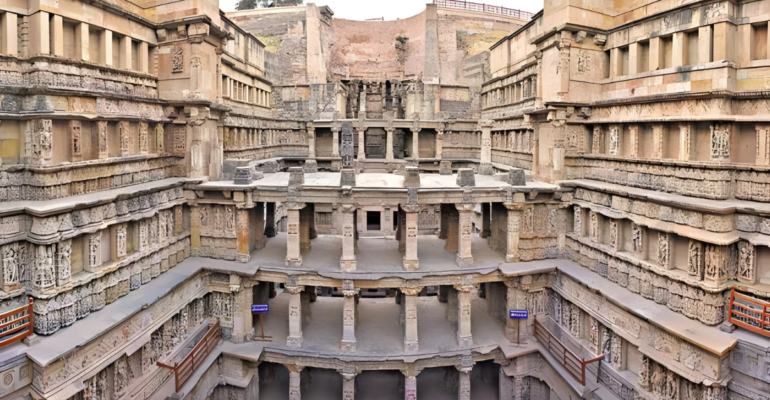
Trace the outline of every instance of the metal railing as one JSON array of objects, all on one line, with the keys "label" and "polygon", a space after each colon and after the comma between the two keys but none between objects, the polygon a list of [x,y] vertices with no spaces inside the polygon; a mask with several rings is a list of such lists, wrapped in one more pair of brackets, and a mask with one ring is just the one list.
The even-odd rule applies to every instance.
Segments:
[{"label": "metal railing", "polygon": [[25,338],[33,334],[34,319],[33,308],[33,300],[30,296],[28,304],[0,314],[0,348],[9,345]]},{"label": "metal railing", "polygon": [[168,368],[173,370],[175,375],[175,382],[176,392],[178,392],[184,384],[201,365],[211,353],[218,343],[221,337],[221,330],[218,318],[207,332],[187,355],[181,361],[176,363],[172,366],[159,361],[157,363],[158,366]]},{"label": "metal railing", "polygon": [[547,348],[549,352],[553,355],[560,364],[584,386],[585,386],[586,365],[600,360],[605,359],[605,354],[592,359],[584,360],[579,357],[564,345],[555,337],[535,318],[535,336],[538,341]]},{"label": "metal railing", "polygon": [[495,6],[479,3],[455,0],[434,0],[434,4],[441,7],[489,13],[509,16],[525,20],[531,20],[534,14],[527,12],[508,8],[500,6]]},{"label": "metal railing", "polygon": [[728,321],[737,326],[765,336],[770,336],[770,303],[762,300],[738,293],[733,289],[731,290]]}]

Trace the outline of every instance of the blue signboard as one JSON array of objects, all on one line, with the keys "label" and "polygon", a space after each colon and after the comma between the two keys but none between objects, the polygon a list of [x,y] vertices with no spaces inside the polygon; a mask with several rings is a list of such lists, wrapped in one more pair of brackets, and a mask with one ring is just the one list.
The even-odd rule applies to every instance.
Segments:
[{"label": "blue signboard", "polygon": [[510,319],[527,319],[528,317],[528,311],[526,310],[521,310],[511,309],[513,310],[509,310],[510,315]]},{"label": "blue signboard", "polygon": [[268,313],[269,309],[269,305],[252,305],[251,307],[252,313],[257,314],[263,314]]}]

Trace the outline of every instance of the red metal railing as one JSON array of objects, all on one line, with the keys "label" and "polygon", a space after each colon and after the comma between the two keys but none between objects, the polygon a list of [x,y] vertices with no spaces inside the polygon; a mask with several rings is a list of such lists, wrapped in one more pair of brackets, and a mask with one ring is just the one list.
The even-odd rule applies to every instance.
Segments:
[{"label": "red metal railing", "polygon": [[525,20],[531,20],[534,14],[519,10],[511,9],[504,7],[464,1],[454,0],[434,0],[434,4],[441,7],[473,11],[489,13],[509,16]]},{"label": "red metal railing", "polygon": [[157,365],[174,370],[175,376],[175,384],[177,393],[190,377],[200,366],[211,353],[218,343],[221,337],[221,330],[218,318],[215,322],[187,356],[182,360],[173,366],[158,361]]},{"label": "red metal railing", "polygon": [[28,304],[0,314],[0,348],[9,345],[32,335],[34,318],[33,309],[33,300],[30,296]]},{"label": "red metal railing", "polygon": [[738,293],[733,288],[731,292],[729,308],[729,313],[728,320],[737,326],[766,336],[770,336],[770,302],[768,302]]},{"label": "red metal railing", "polygon": [[548,350],[573,377],[580,381],[581,385],[585,385],[586,365],[600,360],[605,358],[605,354],[589,360],[583,360],[565,346],[557,339],[535,318],[535,336],[538,341],[545,346]]}]

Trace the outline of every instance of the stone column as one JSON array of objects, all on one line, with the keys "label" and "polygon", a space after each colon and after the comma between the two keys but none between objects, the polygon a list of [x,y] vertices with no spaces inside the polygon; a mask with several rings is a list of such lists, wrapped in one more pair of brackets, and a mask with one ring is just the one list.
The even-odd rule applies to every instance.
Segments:
[{"label": "stone column", "polygon": [[516,309],[526,309],[527,291],[520,288],[519,281],[519,277],[504,281],[507,288],[505,318],[506,318],[505,335],[508,340],[513,343],[527,344],[527,321],[509,318],[509,310]]},{"label": "stone column", "polygon": [[149,153],[149,124],[145,122],[139,122],[139,153],[145,155]]},{"label": "stone column", "polygon": [[639,132],[640,126],[637,124],[629,124],[628,127],[629,141],[628,141],[630,145],[626,155],[629,157],[637,158],[639,155]]},{"label": "stone column", "polygon": [[417,400],[417,380],[416,382],[417,372],[412,368],[407,368],[407,370],[402,370],[405,376],[404,388],[405,400]]},{"label": "stone column", "polygon": [[234,312],[232,337],[231,341],[235,343],[241,343],[249,340],[253,329],[253,315],[251,311],[251,305],[253,301],[252,286],[247,286],[241,287],[239,286],[231,287],[231,292],[234,288],[238,290],[234,295],[234,301],[238,304],[233,308],[238,312]]},{"label": "stone column", "polygon": [[138,64],[139,72],[145,73],[149,73],[149,46],[147,42],[143,41],[139,43],[138,56]]},{"label": "stone column", "polygon": [[365,144],[365,136],[366,128],[363,128],[359,127],[358,129],[357,127],[358,133],[358,160],[362,161],[366,159]]},{"label": "stone column", "polygon": [[289,400],[301,400],[301,371],[305,368],[297,365],[286,365],[290,372],[289,387]]},{"label": "stone column", "polygon": [[458,229],[458,235],[457,264],[461,267],[467,267],[473,265],[472,246],[472,222],[473,204],[455,204],[459,214]]},{"label": "stone column", "polygon": [[392,128],[386,128],[387,135],[386,146],[386,160],[390,161],[394,159],[393,148],[393,139],[394,129]]},{"label": "stone column", "polygon": [[400,289],[404,295],[404,330],[404,353],[415,353],[419,350],[419,346],[417,312],[417,307],[418,295],[422,289],[422,287],[405,287]]},{"label": "stone column", "polygon": [[491,233],[490,225],[491,217],[491,204],[488,202],[484,202],[482,205],[482,221],[481,238],[488,238]]},{"label": "stone column", "polygon": [[679,152],[678,159],[681,160],[686,161],[690,159],[690,141],[692,125],[691,123],[684,122],[679,124]]},{"label": "stone column", "polygon": [[405,228],[401,235],[403,238],[405,235],[405,253],[403,261],[404,270],[413,271],[419,269],[418,246],[418,226],[419,206],[413,205],[404,205],[405,221]]},{"label": "stone column", "polygon": [[236,214],[236,239],[237,261],[245,263],[250,260],[249,215],[249,209],[237,209]]},{"label": "stone column", "polygon": [[411,128],[412,136],[412,157],[415,161],[419,159],[419,133],[421,129],[419,128]]},{"label": "stone column", "polygon": [[120,156],[126,156],[130,155],[130,136],[129,123],[126,121],[119,121],[117,126],[120,148]]},{"label": "stone column", "polygon": [[441,160],[443,155],[443,145],[444,131],[442,130],[438,130],[437,133],[436,137],[435,152],[435,158]]},{"label": "stone column", "polygon": [[287,254],[285,262],[287,266],[300,266],[302,263],[302,258],[300,248],[300,210],[305,207],[304,203],[286,203],[287,217]]},{"label": "stone column", "polygon": [[471,324],[471,293],[474,288],[472,276],[465,276],[463,279],[463,283],[454,286],[457,291],[458,306],[457,309],[458,314],[457,321],[457,338],[458,346],[462,348],[473,346]]},{"label": "stone column", "polygon": [[[698,40],[698,64],[704,64],[712,61],[711,59],[713,51],[713,47],[712,38],[713,37],[711,25],[708,25],[699,27]],[[690,60],[690,64],[693,64],[692,60]]]},{"label": "stone column", "polygon": [[457,370],[459,371],[458,394],[458,400],[471,400],[471,381],[470,377],[474,362],[471,354],[466,354],[461,357],[461,361],[460,365],[456,365]]},{"label": "stone column", "polygon": [[77,120],[72,120],[69,122],[70,140],[71,161],[75,162],[82,161],[83,157],[82,150],[83,142],[81,128],[81,121]]},{"label": "stone column", "polygon": [[756,125],[757,140],[757,144],[756,165],[770,165],[770,125]]},{"label": "stone column", "polygon": [[487,126],[482,126],[481,151],[479,170],[479,174],[488,175],[492,175],[493,169],[491,163],[491,133],[492,125],[485,125]]},{"label": "stone column", "polygon": [[648,71],[655,71],[663,68],[663,62],[661,48],[661,42],[660,37],[650,38],[649,45],[649,60]]},{"label": "stone column", "polygon": [[711,158],[712,161],[730,162],[730,125],[725,123],[717,123],[710,126],[711,134],[710,144]]},{"label": "stone column", "polygon": [[250,238],[250,243],[251,249],[263,249],[266,245],[267,239],[264,234],[265,228],[264,229],[265,221],[265,203],[261,202],[255,202],[255,207],[249,212]]},{"label": "stone column", "polygon": [[665,125],[663,124],[652,124],[653,132],[653,151],[650,157],[656,159],[660,159],[664,158],[664,150],[665,142],[664,144],[665,137],[664,133]]},{"label": "stone column", "polygon": [[356,309],[356,297],[358,294],[359,290],[354,287],[354,281],[350,280],[343,280],[343,284],[342,291],[344,296],[343,313],[343,336],[340,345],[340,350],[343,352],[355,352],[357,342],[355,334],[356,318],[357,314]]},{"label": "stone column", "polygon": [[332,131],[333,135],[332,142],[332,157],[340,157],[339,148],[339,134],[340,130],[338,129],[333,129]]},{"label": "stone column", "polygon": [[350,368],[352,371],[343,370],[342,374],[343,380],[343,387],[342,391],[343,395],[342,400],[355,400],[355,381],[356,373],[354,368]]},{"label": "stone column", "polygon": [[312,123],[308,123],[307,128],[307,137],[309,149],[308,158],[316,158],[316,134],[315,129]]},{"label": "stone column", "polygon": [[103,65],[112,66],[113,62],[113,57],[112,53],[113,49],[112,42],[112,31],[105,29],[100,32],[100,56],[99,63]]},{"label": "stone column", "polygon": [[686,48],[686,37],[684,32],[680,31],[673,34],[672,47],[672,67],[679,67],[685,65],[684,61]]},{"label": "stone column", "polygon": [[507,210],[507,224],[506,247],[506,262],[518,262],[520,257],[519,247],[519,243],[521,231],[521,218],[524,207],[524,203],[505,203],[504,205]]},{"label": "stone column", "polygon": [[59,15],[52,15],[50,22],[50,50],[52,55],[60,57],[64,57],[64,43],[63,18]]},{"label": "stone column", "polygon": [[132,40],[130,36],[126,35],[120,39],[120,54],[119,58],[120,68],[125,69],[132,69]]},{"label": "stone column", "polygon": [[342,214],[342,254],[340,262],[341,269],[344,271],[355,271],[357,264],[355,250],[355,215],[356,207],[353,205],[342,205],[340,210]]},{"label": "stone column", "polygon": [[0,27],[2,30],[0,33],[0,53],[9,56],[18,56],[18,18],[17,14],[10,12],[6,12],[0,15]]},{"label": "stone column", "polygon": [[302,321],[302,307],[301,294],[304,289],[303,286],[286,286],[285,291],[290,294],[289,307],[289,333],[287,339],[287,346],[299,348],[301,347],[303,342]]}]

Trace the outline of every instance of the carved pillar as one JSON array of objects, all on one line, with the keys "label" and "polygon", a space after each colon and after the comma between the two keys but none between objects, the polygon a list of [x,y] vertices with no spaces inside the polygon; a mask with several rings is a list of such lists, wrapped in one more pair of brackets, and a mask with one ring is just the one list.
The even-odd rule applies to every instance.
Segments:
[{"label": "carved pillar", "polygon": [[265,229],[265,202],[255,202],[255,205],[253,209],[249,210],[249,223],[250,251],[254,249],[261,249],[265,247],[267,240],[264,233]]},{"label": "carved pillar", "polygon": [[463,267],[467,267],[473,265],[472,246],[472,222],[473,204],[467,204],[455,204],[459,214],[458,229],[458,238],[457,261],[458,266]]},{"label": "carved pillar", "polygon": [[250,231],[249,222],[249,209],[237,209],[236,216],[237,221],[236,226],[236,238],[237,258],[239,262],[247,263],[250,259],[250,239],[249,235]]},{"label": "carved pillar", "polygon": [[165,132],[163,123],[158,123],[155,128],[155,149],[157,154],[161,154],[165,153]]},{"label": "carved pillar", "polygon": [[610,241],[609,245],[616,251],[622,251],[623,243],[620,237],[619,223],[617,219],[610,218],[609,221],[610,237]]},{"label": "carved pillar", "polygon": [[233,326],[231,341],[235,343],[241,343],[249,340],[253,329],[253,315],[251,311],[251,305],[253,301],[252,286],[240,287],[239,281],[241,280],[236,281],[237,285],[232,285],[233,282],[232,277],[235,275],[231,275],[231,291],[235,289],[237,292],[233,294],[235,303],[234,307]]},{"label": "carved pillar", "polygon": [[124,259],[127,254],[127,246],[128,242],[127,235],[127,224],[123,223],[124,224],[115,224],[110,227],[111,239],[111,259],[114,261],[119,261]]},{"label": "carved pillar", "polygon": [[400,289],[404,295],[404,342],[404,351],[407,353],[416,353],[419,349],[417,306],[418,296],[423,287],[405,287]]},{"label": "carved pillar", "polygon": [[332,140],[332,157],[338,157],[340,156],[339,147],[339,136],[340,130],[336,128],[333,128],[332,131],[333,135]]},{"label": "carved pillar", "polygon": [[91,234],[87,234],[84,239],[84,245],[86,250],[87,260],[85,260],[85,270],[94,273],[99,272],[99,268],[102,264],[101,251],[101,231],[96,232]]},{"label": "carved pillar", "polygon": [[83,157],[83,149],[82,147],[83,145],[81,127],[81,121],[77,120],[71,120],[69,123],[70,139],[71,161],[75,162],[82,161]]},{"label": "carved pillar", "polygon": [[417,373],[411,368],[408,367],[406,371],[402,370],[405,376],[404,384],[404,388],[405,400],[417,400],[417,380],[416,382]]},{"label": "carved pillar", "polygon": [[686,161],[690,159],[691,147],[691,139],[692,123],[679,123],[679,150],[678,159],[681,160]]},{"label": "carved pillar", "polygon": [[390,161],[394,159],[393,148],[393,140],[394,128],[386,128],[387,135],[386,138],[386,160]]},{"label": "carved pillar", "polygon": [[301,294],[304,289],[304,286],[286,286],[285,291],[290,294],[289,307],[289,333],[287,339],[287,346],[298,348],[302,346],[303,341],[302,322],[302,307]]},{"label": "carved pillar", "polygon": [[653,151],[649,158],[660,159],[664,158],[665,134],[665,124],[652,124],[653,132]]},{"label": "carved pillar", "polygon": [[27,140],[29,151],[30,163],[34,165],[47,165],[51,164],[53,155],[53,143],[52,120],[48,119],[37,119],[28,122],[28,135]]},{"label": "carved pillar", "polygon": [[401,233],[405,238],[405,253],[403,261],[404,270],[413,271],[419,269],[418,248],[418,226],[419,206],[415,205],[404,205],[405,221],[405,231]]},{"label": "carved pillar", "polygon": [[139,154],[149,154],[149,125],[145,122],[139,122]]},{"label": "carved pillar", "polygon": [[467,348],[473,345],[471,325],[471,292],[474,288],[472,276],[464,276],[462,284],[455,285],[454,287],[457,291],[457,300],[458,306],[457,310],[458,314],[457,321],[457,338],[458,346],[462,348]]},{"label": "carved pillar", "polygon": [[340,262],[341,269],[344,271],[355,271],[357,264],[355,250],[355,215],[356,207],[353,205],[342,205],[340,210],[342,213],[342,254]]},{"label": "carved pillar", "polygon": [[711,132],[710,141],[711,160],[714,161],[730,162],[730,128],[729,124],[719,123],[717,124],[712,124],[710,127]]},{"label": "carved pillar", "polygon": [[264,233],[265,237],[270,238],[275,237],[276,232],[275,231],[275,213],[276,203],[272,202],[268,202],[266,205],[266,217],[265,228]]},{"label": "carved pillar", "polygon": [[644,227],[640,226],[635,223],[632,223],[632,248],[633,252],[640,256],[644,253],[645,247],[644,242],[646,238],[645,237]]},{"label": "carved pillar", "polygon": [[443,156],[443,147],[444,131],[442,130],[438,130],[437,132],[435,146],[435,158],[439,160],[441,160]]},{"label": "carved pillar", "polygon": [[608,151],[610,155],[619,155],[620,145],[620,125],[611,125],[609,129],[609,133],[610,141],[609,145],[610,147]]},{"label": "carved pillar", "polygon": [[481,151],[479,170],[479,174],[488,175],[492,175],[493,169],[491,163],[491,132],[492,126],[488,125],[486,126],[482,126]]},{"label": "carved pillar", "polygon": [[582,213],[583,215],[582,208],[576,205],[573,208],[573,232],[580,236],[583,236],[583,218]]},{"label": "carved pillar", "polygon": [[97,121],[97,133],[96,138],[98,145],[98,159],[105,159],[109,157],[108,152],[108,132],[107,134],[108,122],[106,121]]},{"label": "carved pillar", "polygon": [[592,242],[599,243],[601,237],[599,224],[598,219],[599,219],[598,214],[594,211],[589,211],[589,236]]},{"label": "carved pillar", "polygon": [[510,319],[508,314],[509,310],[518,310],[527,309],[527,291],[519,286],[519,278],[515,278],[511,280],[503,281],[507,288],[506,303],[506,319],[505,334],[509,341],[523,344],[527,344],[527,325],[528,321],[524,321],[516,319]]},{"label": "carved pillar", "polygon": [[460,365],[455,366],[459,372],[458,393],[458,400],[471,400],[471,372],[474,364],[471,354],[466,354],[461,357],[461,361]]},{"label": "carved pillar", "polygon": [[290,372],[289,383],[289,400],[301,400],[301,372],[304,367],[296,365],[286,365]]},{"label": "carved pillar", "polygon": [[506,262],[519,262],[519,243],[521,231],[521,218],[524,207],[524,203],[505,203],[504,205],[507,210],[507,224],[506,247]]},{"label": "carved pillar", "polygon": [[419,128],[411,128],[412,136],[412,158],[415,160],[419,159],[419,133],[421,129]]},{"label": "carved pillar", "polygon": [[302,263],[302,258],[300,248],[300,210],[305,207],[305,203],[286,203],[287,217],[287,254],[285,262],[287,266],[300,266]]},{"label": "carved pillar", "polygon": [[309,147],[309,151],[308,158],[316,158],[316,134],[315,129],[312,123],[308,123],[307,128],[307,138]]},{"label": "carved pillar", "polygon": [[358,294],[358,290],[354,286],[354,281],[350,280],[343,280],[343,284],[342,291],[344,296],[343,313],[343,335],[342,340],[340,343],[340,350],[344,352],[355,352],[357,343],[355,334],[356,318],[357,314],[356,309],[356,297]]},{"label": "carved pillar", "polygon": [[770,125],[757,125],[756,128],[757,137],[757,141],[756,148],[757,146],[756,163],[758,165],[770,165]]},{"label": "carved pillar", "polygon": [[366,159],[365,144],[365,136],[366,128],[364,127],[359,127],[357,128],[358,132],[358,161],[362,161]]},{"label": "carved pillar", "polygon": [[593,138],[591,154],[602,154],[605,152],[604,143],[605,140],[604,135],[604,131],[602,125],[594,125],[593,130]]},{"label": "carved pillar", "polygon": [[342,400],[355,400],[355,378],[356,376],[355,369],[351,368],[352,371],[342,371],[343,382],[343,386],[342,393],[343,393]]},{"label": "carved pillar", "polygon": [[118,122],[118,135],[120,143],[120,156],[128,156],[130,153],[130,136],[129,123],[126,121]]}]

